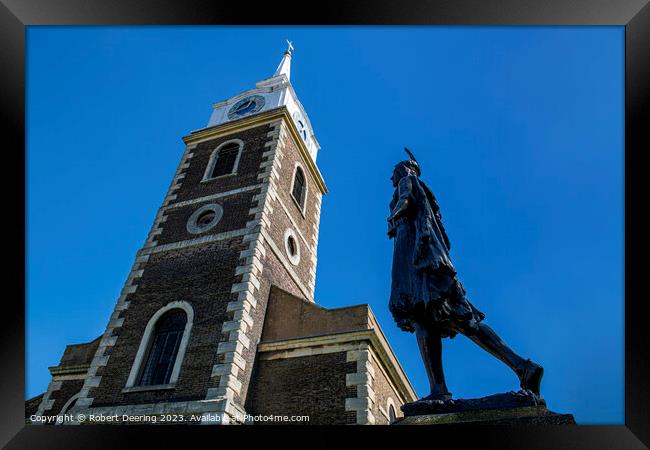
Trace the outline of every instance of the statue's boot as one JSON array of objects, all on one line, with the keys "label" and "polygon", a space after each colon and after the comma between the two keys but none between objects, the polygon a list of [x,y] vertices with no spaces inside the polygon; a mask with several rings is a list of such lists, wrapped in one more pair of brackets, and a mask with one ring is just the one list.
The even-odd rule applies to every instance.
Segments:
[{"label": "statue's boot", "polygon": [[529,390],[539,396],[540,394],[540,386],[544,371],[543,367],[537,364],[531,360],[527,358],[516,370],[520,380],[520,385],[522,389]]},{"label": "statue's boot", "polygon": [[419,401],[435,401],[444,402],[450,400],[451,400],[452,396],[451,392],[446,394],[431,394],[424,397],[418,400]]},{"label": "statue's boot", "polygon": [[541,380],[543,375],[543,368],[529,359],[525,359],[517,354],[503,342],[495,332],[486,324],[482,322],[478,324],[477,332],[467,335],[470,339],[502,361],[515,372],[519,379],[521,388],[531,391],[539,396]]},{"label": "statue's boot", "polygon": [[448,391],[446,386],[436,385],[430,394],[420,399],[426,401],[426,400],[443,401],[450,400],[452,397],[452,393]]}]

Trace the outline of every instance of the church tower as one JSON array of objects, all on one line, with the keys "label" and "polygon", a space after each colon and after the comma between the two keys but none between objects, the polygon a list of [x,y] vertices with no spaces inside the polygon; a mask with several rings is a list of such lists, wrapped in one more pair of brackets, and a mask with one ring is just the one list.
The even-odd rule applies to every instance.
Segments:
[{"label": "church tower", "polygon": [[261,335],[271,284],[313,303],[321,199],[327,188],[315,163],[319,147],[307,115],[290,82],[292,48],[290,44],[273,76],[257,83],[255,88],[213,105],[214,109],[207,126],[184,137],[185,151],[144,245],[140,250],[94,356],[74,409],[91,408],[98,412],[181,412],[243,414],[257,347]]},{"label": "church tower", "polygon": [[258,82],[255,88],[216,104],[206,127],[184,136],[185,149],[173,179],[144,244],[138,253],[103,335],[90,342],[67,346],[58,366],[48,368],[53,377],[46,392],[26,402],[26,417],[82,414],[127,417],[163,417],[169,413],[196,418],[201,423],[254,423],[250,416],[307,417],[311,424],[369,424],[393,422],[400,414],[399,406],[417,397],[368,305],[328,309],[315,304],[314,293],[321,200],[327,190],[316,163],[319,146],[306,112],[295,93],[290,80],[292,49],[291,43],[272,77]]}]

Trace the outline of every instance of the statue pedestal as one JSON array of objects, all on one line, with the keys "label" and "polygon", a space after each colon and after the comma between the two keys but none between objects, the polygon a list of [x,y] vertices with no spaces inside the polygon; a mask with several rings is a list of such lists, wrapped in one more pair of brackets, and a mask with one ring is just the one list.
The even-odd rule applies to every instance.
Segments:
[{"label": "statue pedestal", "polygon": [[567,424],[575,424],[575,420],[571,414],[558,414],[547,410],[545,401],[529,391],[520,391],[494,395],[476,399],[455,399],[443,401],[423,399],[412,403],[404,404],[401,408],[405,416],[397,421],[395,425],[430,425],[464,423],[487,424],[491,425],[514,424],[548,424],[552,425]]}]

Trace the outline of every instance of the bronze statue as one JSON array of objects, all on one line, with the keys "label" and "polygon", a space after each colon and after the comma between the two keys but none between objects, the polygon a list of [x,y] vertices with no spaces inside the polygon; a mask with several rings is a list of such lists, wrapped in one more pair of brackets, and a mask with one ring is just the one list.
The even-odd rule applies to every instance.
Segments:
[{"label": "bronze statue", "polygon": [[440,210],[434,195],[420,178],[420,166],[413,155],[405,148],[410,158],[397,164],[391,178],[395,190],[390,206],[389,227],[388,234],[394,241],[391,294],[389,308],[397,324],[402,330],[415,333],[420,351],[430,383],[430,394],[419,401],[447,401],[452,399],[445,382],[442,361],[442,338],[463,334],[504,363],[517,374],[523,392],[538,397],[544,368],[528,359],[524,359],[507,346],[490,327],[483,322],[485,315],[470,303],[453,267],[449,254],[450,242],[442,223]]}]

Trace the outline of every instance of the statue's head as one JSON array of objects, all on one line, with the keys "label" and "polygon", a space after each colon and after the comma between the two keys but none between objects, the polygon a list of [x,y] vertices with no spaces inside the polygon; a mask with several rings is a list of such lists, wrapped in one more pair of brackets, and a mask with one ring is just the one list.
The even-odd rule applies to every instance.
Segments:
[{"label": "statue's head", "polygon": [[415,159],[411,159],[402,161],[395,165],[391,179],[394,187],[396,187],[401,179],[406,176],[412,175],[419,176],[420,174],[420,169],[419,165]]}]

